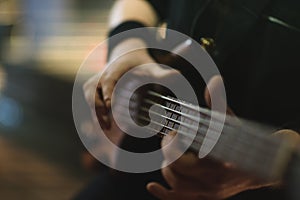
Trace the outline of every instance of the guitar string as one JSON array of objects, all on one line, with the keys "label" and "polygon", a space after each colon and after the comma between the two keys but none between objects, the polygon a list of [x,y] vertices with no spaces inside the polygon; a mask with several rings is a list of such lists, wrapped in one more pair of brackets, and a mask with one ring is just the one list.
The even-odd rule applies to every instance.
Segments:
[{"label": "guitar string", "polygon": [[[183,106],[187,107],[193,110],[194,111],[198,112],[202,115],[206,116],[212,119],[214,125],[222,126],[222,124],[217,124],[217,122],[222,122],[222,121],[221,117],[225,117],[225,120],[224,127],[230,127],[230,125],[233,129],[237,129],[236,127],[240,128],[241,132],[246,133],[252,136],[264,141],[264,142],[269,143],[267,142],[273,143],[273,141],[269,140],[269,136],[268,134],[266,138],[266,134],[261,134],[265,131],[261,131],[259,135],[253,131],[257,131],[259,130],[254,130],[248,126],[245,126],[245,124],[241,124],[241,121],[234,117],[222,114],[215,111],[211,111],[211,110],[192,105],[173,99],[169,97],[164,96],[153,91],[149,91],[149,94],[152,94],[156,96],[156,97],[163,98],[164,101],[167,101],[172,103],[176,103]],[[175,110],[167,107],[152,101],[150,99],[146,99],[145,101],[152,104],[168,110],[172,112],[176,113],[180,115],[184,118],[185,117],[190,119],[193,121],[198,123],[199,119],[198,120],[197,117]],[[126,96],[121,93],[123,98],[127,98],[130,93],[125,91],[128,95]],[[208,120],[207,119],[206,123],[210,124],[211,120]],[[217,138],[219,134],[217,132]]]},{"label": "guitar string", "polygon": [[[170,97],[167,97],[160,94],[154,91],[148,91],[148,94],[153,95],[151,96],[157,97],[169,102],[178,104],[183,106],[193,111],[198,112],[202,114],[208,115],[208,116],[213,113],[213,114],[218,115],[219,113],[212,111],[208,109],[202,108],[198,106],[195,106],[191,104],[185,103],[181,101],[178,101]],[[124,90],[120,93],[118,94],[122,94],[122,96],[128,99],[131,94],[132,94],[130,90],[128,89]],[[191,117],[192,120],[193,118],[193,116],[189,116]],[[124,93],[126,94],[123,94]]]},{"label": "guitar string", "polygon": [[[206,116],[210,118],[215,122],[219,122],[223,123],[223,119],[225,118],[224,125],[232,126],[235,130],[237,126],[238,127],[242,130],[240,131],[250,134],[255,137],[265,140],[267,140],[264,142],[269,142],[269,136],[268,134],[266,138],[266,134],[262,134],[267,131],[263,131],[259,134],[255,133],[259,130],[255,130],[249,126],[246,126],[245,121],[243,125],[240,120],[238,118],[224,114],[220,113],[221,112],[214,111],[197,106],[189,104],[183,101],[179,101],[171,97],[167,97],[158,93],[154,91],[148,91],[149,94],[161,98],[165,101],[167,101],[175,103],[180,105],[181,106],[186,107],[194,111],[199,112],[202,116]],[[182,115],[186,115],[185,113],[179,112],[178,114]],[[160,105],[155,102],[154,103],[159,106]],[[190,119],[194,116],[189,116]],[[200,121],[197,119],[196,117],[196,121]],[[207,122],[210,123],[210,121]]]},{"label": "guitar string", "polygon": [[[264,156],[265,157],[260,158],[257,155],[249,154],[249,151],[245,152],[238,149],[233,148],[231,144],[225,143],[226,144],[222,146],[228,147],[224,150],[220,151],[213,151],[209,152],[209,156],[210,154],[213,158],[217,158],[220,160],[227,162],[234,162],[233,158],[242,158],[243,160],[247,157],[251,162],[256,163],[261,163],[263,160],[265,164],[270,163],[266,166],[273,166],[274,160],[271,160],[271,155],[274,156],[272,153],[259,150],[260,154]],[[209,148],[208,144],[202,144],[203,138],[202,134],[206,133],[204,129],[203,132],[197,132],[201,134],[200,135],[199,137],[195,137],[192,143],[189,148],[195,151],[196,153],[200,149],[198,145]],[[171,131],[175,131],[182,136],[192,139],[193,138],[190,138],[191,135],[185,132],[176,129],[171,127],[168,127],[159,123],[154,121],[158,125],[163,126]],[[146,126],[145,128],[149,130],[149,131],[153,131],[157,134],[159,133],[164,136],[167,136],[168,134],[152,127]],[[120,119],[124,122],[128,124],[128,119],[129,118],[125,117]],[[150,122],[149,119],[139,116],[140,119],[147,120]],[[182,142],[186,142],[185,140],[187,138],[182,138],[184,139]],[[123,114],[122,112],[118,112],[118,114]],[[186,141],[189,142],[190,144],[190,141]],[[258,168],[261,169],[261,167]],[[220,136],[223,137],[225,136]],[[231,154],[234,153],[236,154]]]},{"label": "guitar string", "polygon": [[[201,123],[201,125],[199,128],[195,129],[191,128],[195,131],[198,130],[196,135],[194,139],[194,142],[199,143],[197,144],[203,145],[203,140],[208,136],[206,131],[210,130],[210,133],[215,134],[221,137],[223,142],[227,139],[231,139],[231,146],[228,142],[224,144],[229,147],[231,152],[232,151],[236,151],[240,152],[245,155],[238,147],[240,146],[236,145],[232,145],[233,142],[232,137],[233,135],[237,136],[241,136],[241,134],[238,134],[237,130],[233,130],[233,128],[231,127],[226,126],[222,129],[223,133],[222,135],[217,134],[219,130],[214,130],[213,128],[209,127],[209,121],[206,120],[206,123]],[[234,143],[238,143],[240,145],[245,145],[252,146],[252,144],[245,140],[240,140],[241,137],[236,137]],[[264,154],[265,155],[273,155],[274,152],[269,152],[270,149],[264,149],[266,148],[261,149],[257,148],[256,150],[260,150],[259,152]],[[166,128],[172,131],[174,131],[178,132],[178,129],[173,128],[172,126],[164,125],[163,128]],[[147,122],[151,122],[151,121],[152,120],[145,118],[147,117],[139,116],[139,118],[140,118]],[[218,138],[216,138],[208,137],[209,140],[219,142]],[[188,133],[179,130],[179,134],[186,136]],[[153,114],[158,115],[164,117],[159,113],[155,113],[157,112],[149,111]],[[180,125],[183,124],[179,121],[175,120],[172,120],[176,123]],[[193,150],[199,150],[199,148],[196,143],[197,148]],[[160,125],[160,123],[153,121],[152,122],[154,122],[158,125]],[[158,132],[160,130],[154,129]],[[229,135],[225,133],[230,133]],[[249,153],[249,151],[246,152]],[[270,138],[265,138],[268,139]],[[274,145],[275,147],[275,142]]]},{"label": "guitar string", "polygon": [[[255,131],[254,129],[248,126],[242,126],[241,122],[238,118],[234,117],[214,111],[204,108],[186,103],[182,101],[179,101],[173,98],[164,96],[156,92],[152,91],[148,91],[149,94],[163,99],[165,101],[178,104],[191,110],[199,113],[203,116],[208,116],[206,117],[210,118],[216,122],[220,122],[222,123],[225,116],[225,121],[224,123],[230,126],[237,127],[235,126],[242,127],[243,127],[243,131],[255,136],[253,137],[264,138],[266,134],[255,134],[256,129]],[[172,109],[152,101],[150,99],[146,99],[146,103],[147,102],[151,104],[156,105],[162,108],[170,111],[190,119],[195,122],[200,121],[197,117]],[[126,94],[130,95],[129,89],[127,93],[126,91]],[[128,98],[128,96],[121,95],[124,96],[122,97]]]},{"label": "guitar string", "polygon": [[[240,127],[242,127],[242,124],[240,123],[241,125],[235,127],[230,124],[231,122],[227,120],[228,123],[224,125],[222,129],[223,135],[230,132],[231,134],[234,130],[236,134],[237,133],[237,129],[240,129],[240,131],[238,135],[235,135],[240,137],[235,138],[238,140],[236,142],[242,143],[246,145],[250,145],[249,141],[240,139],[246,134],[244,130]],[[188,124],[184,122],[184,120],[183,118],[183,122],[177,120],[166,116],[160,113],[156,112],[152,110],[147,109],[146,107],[142,107],[141,110],[145,111],[163,118],[174,123],[176,123],[183,126],[188,128],[189,129],[197,130],[199,127]],[[215,129],[214,126],[210,126],[211,121],[207,119],[205,118],[207,117],[202,117],[198,119],[200,120],[194,120],[201,125],[207,126],[207,129],[210,128],[210,130],[214,130],[213,132],[211,131],[211,133],[215,133],[218,138],[219,134],[218,133],[219,129]],[[178,114],[180,115],[181,113],[183,116],[183,113],[169,108],[168,110],[172,112],[173,111]],[[160,107],[163,108],[168,108],[154,102],[151,103],[155,103],[155,105]],[[217,122],[219,127],[221,124],[221,122],[213,121],[214,125],[216,125]],[[264,137],[266,136],[262,137],[267,141],[265,142],[269,141],[269,137]],[[236,121],[235,117],[234,119],[233,117],[232,119]],[[150,101],[144,100],[148,102]],[[259,138],[260,140],[262,139],[260,138]],[[192,117],[194,116],[189,116]]]},{"label": "guitar string", "polygon": [[[175,119],[168,117],[165,116],[159,113],[152,110],[149,110],[149,113],[153,114],[157,116],[161,117],[166,120],[171,121],[176,124],[181,125],[191,130],[195,131],[204,126],[208,128],[207,129],[213,130],[213,132],[211,131],[212,133],[216,133],[217,137],[218,136],[220,135],[218,133],[219,129],[215,129],[214,126],[210,126],[210,120],[205,119],[201,118],[199,118],[199,125],[202,125],[199,127],[195,126],[187,124],[187,123],[179,121]],[[233,130],[235,134],[237,132],[236,128],[234,129],[233,127],[226,125],[225,125],[222,130],[224,136],[227,133],[233,133]],[[147,108],[143,107],[142,106],[141,110],[146,111],[147,111]],[[240,136],[245,133],[242,132],[238,135]],[[152,121],[147,121],[150,122]],[[244,141],[243,143],[245,144]],[[214,123],[216,123],[215,121]],[[216,139],[215,137],[214,139]]]},{"label": "guitar string", "polygon": [[[177,130],[172,127],[170,127],[166,125],[162,125],[161,122],[153,122],[155,123],[160,126],[161,126],[160,129],[165,128],[169,129],[170,130],[177,131],[177,133],[189,138],[190,139],[192,139],[194,136],[189,133],[184,132],[179,130]],[[201,134],[199,135],[197,135],[193,140],[199,144],[202,143],[203,140],[205,136],[201,135],[204,134],[205,134],[208,129],[206,129],[202,132],[200,132],[194,129],[194,131],[196,131]],[[216,141],[216,138],[212,138],[210,135],[205,137],[207,138],[207,139],[212,141]],[[231,145],[227,144],[227,145],[231,151],[237,146],[235,145]],[[211,122],[207,120],[206,123],[200,123],[202,125],[208,126],[207,125]],[[228,138],[227,134],[222,134],[221,136],[224,140],[224,138]],[[156,133],[162,133],[161,130],[159,130],[155,129]],[[143,120],[148,120],[148,122],[151,122],[149,119],[142,117]],[[262,150],[264,151],[260,151],[260,153],[262,153],[270,149]],[[211,129],[211,133],[218,133],[214,130],[213,132]],[[122,104],[118,104],[121,105],[125,108],[126,108],[126,106]],[[268,155],[273,153],[268,153],[266,152],[265,155]],[[244,144],[246,145],[250,145],[252,146],[249,142],[248,144]],[[127,117],[126,119],[124,118],[126,122],[126,120],[128,121]],[[243,154],[245,154],[246,153],[240,152]],[[162,135],[166,135],[168,134],[164,134]],[[200,149],[196,149],[194,150],[198,150]],[[255,149],[258,150],[259,148]],[[120,114],[120,112],[117,113]],[[226,127],[227,126],[223,127],[226,128]],[[227,131],[225,132],[230,132],[228,131]],[[249,151],[246,152],[249,153]],[[140,115],[139,117],[141,118]],[[224,129],[223,130],[225,133]],[[201,121],[203,122],[203,120]],[[227,128],[226,130],[228,130]],[[243,141],[245,141],[244,139]],[[236,150],[238,150],[237,148]]]}]

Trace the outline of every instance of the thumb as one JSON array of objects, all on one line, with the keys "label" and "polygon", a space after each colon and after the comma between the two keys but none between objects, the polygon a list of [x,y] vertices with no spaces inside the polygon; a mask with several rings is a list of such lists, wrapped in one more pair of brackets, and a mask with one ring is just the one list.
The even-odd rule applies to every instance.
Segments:
[{"label": "thumb", "polygon": [[290,144],[295,145],[299,145],[300,143],[300,138],[299,133],[296,132],[292,130],[287,129],[283,129],[278,131],[273,134],[274,136],[282,138],[283,140],[287,140]]},{"label": "thumb", "polygon": [[[204,98],[206,103],[209,108],[212,108],[212,104],[214,105],[214,109],[217,111],[221,111],[223,110],[222,107],[226,102],[226,96],[223,79],[222,78],[220,75],[216,75],[212,77],[208,83],[206,89],[205,87]],[[234,112],[226,105],[227,106],[226,113],[230,115],[234,115]],[[213,103],[212,101],[213,98]]]}]

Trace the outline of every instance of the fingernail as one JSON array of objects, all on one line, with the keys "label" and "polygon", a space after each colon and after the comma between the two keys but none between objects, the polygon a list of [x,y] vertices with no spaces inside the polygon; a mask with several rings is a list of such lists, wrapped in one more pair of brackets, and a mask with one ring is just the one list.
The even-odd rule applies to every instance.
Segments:
[{"label": "fingernail", "polygon": [[150,193],[155,194],[159,193],[159,191],[153,182],[149,183],[148,183],[146,187],[147,187],[147,189]]}]

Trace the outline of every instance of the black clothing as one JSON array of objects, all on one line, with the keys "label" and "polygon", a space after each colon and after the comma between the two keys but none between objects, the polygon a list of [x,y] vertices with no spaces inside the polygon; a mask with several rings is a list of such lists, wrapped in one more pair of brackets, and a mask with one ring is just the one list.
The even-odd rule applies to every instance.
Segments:
[{"label": "black clothing", "polygon": [[[216,49],[220,52],[215,52],[211,54],[224,78],[228,101],[229,105],[238,116],[273,125],[279,127],[296,129],[300,127],[300,120],[291,126],[290,122],[300,119],[300,99],[299,86],[300,66],[299,62],[300,32],[300,0],[269,0],[260,12],[254,9],[253,5],[259,1],[249,0],[148,0],[156,11],[161,20],[167,22],[169,28],[186,34],[198,41],[203,37],[213,38],[216,42]],[[159,172],[152,172],[135,179],[136,175],[123,173],[123,179],[116,179],[107,175],[101,182],[102,186],[106,180],[112,180],[118,182],[118,186],[113,189],[120,196],[112,199],[128,198],[135,199],[152,199],[143,186],[152,179],[147,178],[161,179]],[[284,199],[282,191],[265,188],[258,190],[244,192],[230,199],[241,199]],[[242,41],[237,41],[233,38],[223,37],[226,33],[229,37],[236,33],[236,29],[243,24],[243,17],[245,13],[254,18],[255,22],[241,37]],[[137,190],[133,187],[141,185],[139,193],[134,194]],[[103,188],[99,185],[98,192],[104,193]],[[218,50],[218,44],[226,45]],[[234,16],[229,21],[228,16]],[[232,49],[225,46],[232,45]],[[194,76],[195,81],[199,80]]]},{"label": "black clothing", "polygon": [[[300,46],[300,2],[296,0],[270,0],[261,13],[256,13],[243,7],[250,0],[188,0],[171,0],[167,1],[153,0],[148,0],[158,12],[162,16],[161,20],[168,22],[168,28],[187,34],[199,42],[201,37],[208,37],[213,38],[216,42],[216,46],[220,43],[227,39],[220,36],[221,33],[230,32],[234,34],[235,30],[226,30],[226,27],[221,27],[228,22],[226,16],[239,9],[253,14],[253,18],[256,18],[254,26],[250,28],[249,33],[243,36],[243,40],[230,55],[225,58],[218,60],[219,55],[212,55],[224,78],[225,82],[229,105],[236,113],[239,116],[274,125],[281,126],[300,117],[300,94],[296,91],[299,85],[300,65],[298,59],[298,49]],[[231,28],[238,27],[242,22],[238,14]],[[282,24],[270,21],[270,19],[276,19],[283,22]],[[230,46],[234,46],[234,37]],[[218,54],[225,54],[228,52],[218,52]]]}]

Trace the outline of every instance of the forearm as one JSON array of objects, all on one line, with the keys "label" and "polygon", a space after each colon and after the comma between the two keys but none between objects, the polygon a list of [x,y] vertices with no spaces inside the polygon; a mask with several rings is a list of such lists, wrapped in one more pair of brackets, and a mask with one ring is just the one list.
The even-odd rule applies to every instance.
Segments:
[{"label": "forearm", "polygon": [[111,30],[118,26],[119,25],[127,21],[134,21],[139,22],[145,25],[146,26],[155,26],[159,23],[158,17],[156,12],[153,8],[148,1],[142,0],[118,0],[114,5],[111,11],[109,19],[109,29]]},{"label": "forearm", "polygon": [[151,37],[146,30],[142,30],[139,32],[133,32],[126,34],[121,35],[118,37],[112,38],[112,36],[116,35],[125,31],[132,29],[145,27],[150,26],[150,27],[158,25],[158,16],[152,5],[148,1],[144,0],[118,0],[114,5],[111,11],[109,19],[109,29],[110,31],[108,37],[110,37],[108,49],[108,59],[109,61],[113,60],[124,53],[131,51],[135,49],[140,49],[146,47],[145,40],[145,35],[148,40]]},{"label": "forearm", "polygon": [[143,57],[147,57],[148,53],[146,49],[147,45],[146,44],[142,39],[138,38],[129,38],[119,43],[114,47],[112,49],[110,53],[108,62],[112,62],[114,61],[121,56],[126,54],[127,53],[131,52],[129,51],[138,50],[142,53],[141,56]]}]

